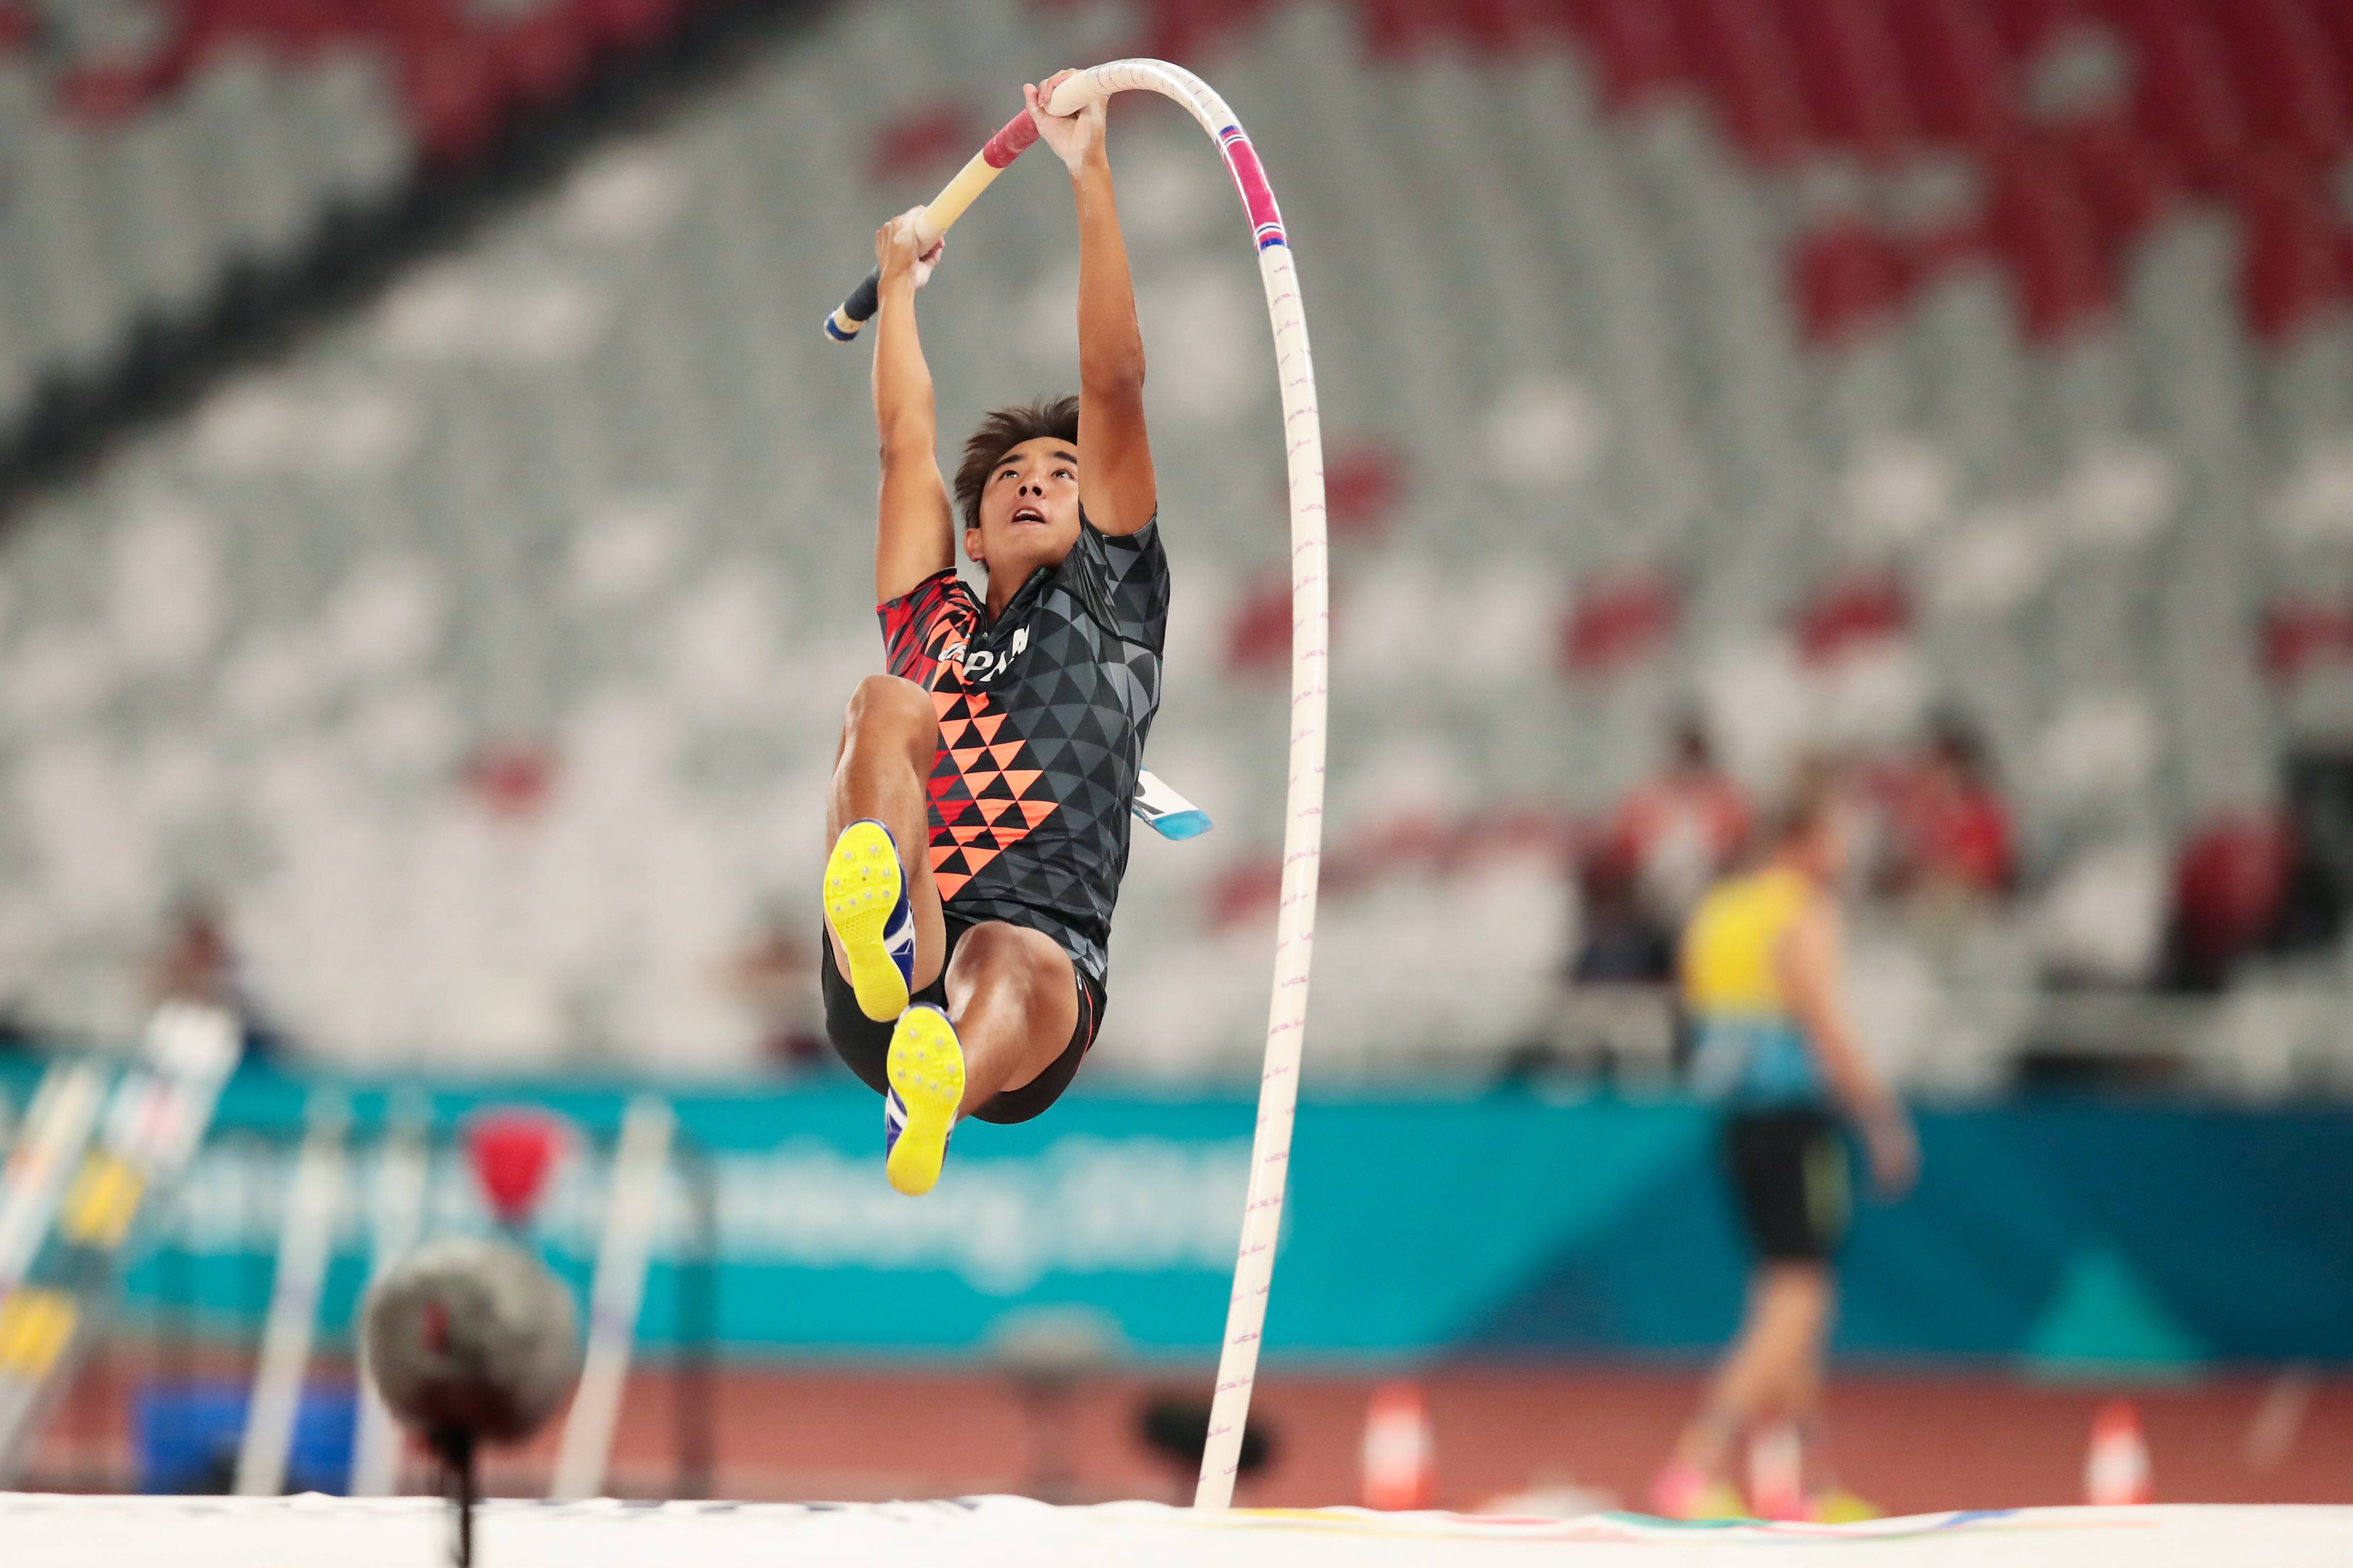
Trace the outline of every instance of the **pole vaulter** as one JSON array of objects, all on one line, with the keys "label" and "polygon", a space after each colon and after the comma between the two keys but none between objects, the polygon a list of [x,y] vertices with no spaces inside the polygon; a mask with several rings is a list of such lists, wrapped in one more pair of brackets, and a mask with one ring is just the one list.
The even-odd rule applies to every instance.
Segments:
[{"label": "pole vaulter", "polygon": [[[1285,441],[1292,544],[1293,658],[1286,818],[1272,988],[1247,1202],[1196,1507],[1214,1510],[1229,1505],[1260,1348],[1279,1235],[1303,1045],[1316,900],[1325,752],[1328,610],[1324,473],[1312,358],[1295,267],[1273,193],[1247,133],[1221,98],[1195,74],[1165,61],[1133,58],[1071,73],[1054,86],[1043,107],[1053,116],[1071,116],[1121,91],[1153,90],[1184,107],[1213,139],[1240,195],[1257,252],[1276,354]],[[916,218],[918,249],[928,249],[1039,133],[1026,110],[993,136]],[[1137,815],[1173,837],[1199,832],[1208,823],[1181,801],[1149,798],[1166,786],[1145,776]],[[831,341],[850,342],[878,309],[879,266],[823,323]]]}]

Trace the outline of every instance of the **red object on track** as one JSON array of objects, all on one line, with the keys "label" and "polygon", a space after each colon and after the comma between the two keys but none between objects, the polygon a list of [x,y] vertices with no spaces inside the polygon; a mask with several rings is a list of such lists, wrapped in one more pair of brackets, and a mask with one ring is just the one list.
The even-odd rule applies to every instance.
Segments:
[{"label": "red object on track", "polygon": [[1393,1510],[1429,1508],[1435,1492],[1434,1445],[1425,1398],[1419,1384],[1408,1380],[1385,1384],[1375,1390],[1369,1402],[1363,1449],[1362,1502],[1367,1508]]},{"label": "red object on track", "polygon": [[2085,1468],[2085,1501],[2092,1506],[2123,1506],[2147,1504],[2153,1500],[2149,1458],[2137,1405],[2129,1400],[2118,1399],[2103,1405],[2094,1416]]},{"label": "red object on track", "polygon": [[486,1200],[502,1224],[514,1228],[527,1224],[543,1194],[549,1178],[570,1141],[567,1126],[554,1114],[530,1107],[510,1107],[485,1111],[471,1121],[467,1133],[468,1156]]}]

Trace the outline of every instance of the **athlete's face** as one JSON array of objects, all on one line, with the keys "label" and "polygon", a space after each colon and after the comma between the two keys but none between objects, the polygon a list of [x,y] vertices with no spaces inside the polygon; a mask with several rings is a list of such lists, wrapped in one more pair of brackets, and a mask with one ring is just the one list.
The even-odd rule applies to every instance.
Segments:
[{"label": "athlete's face", "polygon": [[1021,443],[1004,455],[994,468],[981,495],[978,527],[965,530],[965,552],[995,575],[1002,571],[1016,586],[1039,566],[1058,565],[1077,541],[1080,525],[1077,444],[1054,437],[1039,437]]}]

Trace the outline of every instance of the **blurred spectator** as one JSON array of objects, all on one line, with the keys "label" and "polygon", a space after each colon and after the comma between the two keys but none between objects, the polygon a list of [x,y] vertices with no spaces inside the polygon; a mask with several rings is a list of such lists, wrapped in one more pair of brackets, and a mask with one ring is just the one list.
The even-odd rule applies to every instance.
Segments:
[{"label": "blurred spectator", "polygon": [[1630,869],[1634,894],[1643,912],[1669,942],[1709,885],[1740,857],[1751,830],[1751,810],[1738,784],[1717,766],[1706,729],[1695,716],[1685,715],[1674,724],[1664,769],[1630,793],[1618,808],[1609,837],[1610,846]]},{"label": "blurred spectator", "polygon": [[1580,879],[1582,914],[1578,952],[1571,965],[1570,979],[1578,984],[1665,982],[1672,969],[1673,945],[1671,930],[1651,917],[1642,907],[1631,863],[1617,847],[1606,845],[1585,863]]},{"label": "blurred spectator", "polygon": [[151,1003],[185,1002],[221,1008],[242,1017],[244,1010],[236,986],[234,953],[216,907],[207,899],[194,897],[182,900],[171,912],[169,931],[154,960],[149,987]]},{"label": "blurred spectator", "polygon": [[1890,889],[1919,908],[1933,911],[1975,910],[2007,898],[2014,879],[2014,833],[2010,809],[1993,782],[1979,737],[1968,722],[1949,715],[1938,721],[1927,747],[1895,774],[1889,795]]},{"label": "blurred spectator", "polygon": [[220,1008],[238,1022],[242,1056],[273,1061],[282,1058],[284,1042],[260,1020],[239,982],[237,959],[223,914],[215,901],[202,894],[179,899],[169,914],[167,934],[152,962],[148,988],[151,1005],[180,1001]]},{"label": "blurred spectator", "polygon": [[758,1019],[760,1059],[792,1078],[821,1073],[836,1058],[823,1034],[821,1000],[815,966],[823,940],[803,921],[771,910],[754,936],[727,966],[726,981],[731,992]]}]

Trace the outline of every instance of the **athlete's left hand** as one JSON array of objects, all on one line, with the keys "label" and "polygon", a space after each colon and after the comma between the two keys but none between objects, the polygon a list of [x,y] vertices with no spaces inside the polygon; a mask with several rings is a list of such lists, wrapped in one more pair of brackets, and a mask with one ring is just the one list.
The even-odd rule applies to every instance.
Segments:
[{"label": "athlete's left hand", "polygon": [[887,223],[875,236],[877,261],[881,281],[888,283],[902,275],[911,276],[914,288],[920,289],[928,282],[944,250],[945,236],[936,238],[927,249],[919,248],[918,219],[924,209],[920,205]]},{"label": "athlete's left hand", "polygon": [[1024,100],[1041,137],[1071,172],[1076,173],[1091,162],[1104,157],[1107,99],[1099,99],[1070,116],[1058,116],[1048,111],[1045,105],[1056,87],[1073,71],[1067,69],[1056,73],[1041,84],[1024,84]]}]

